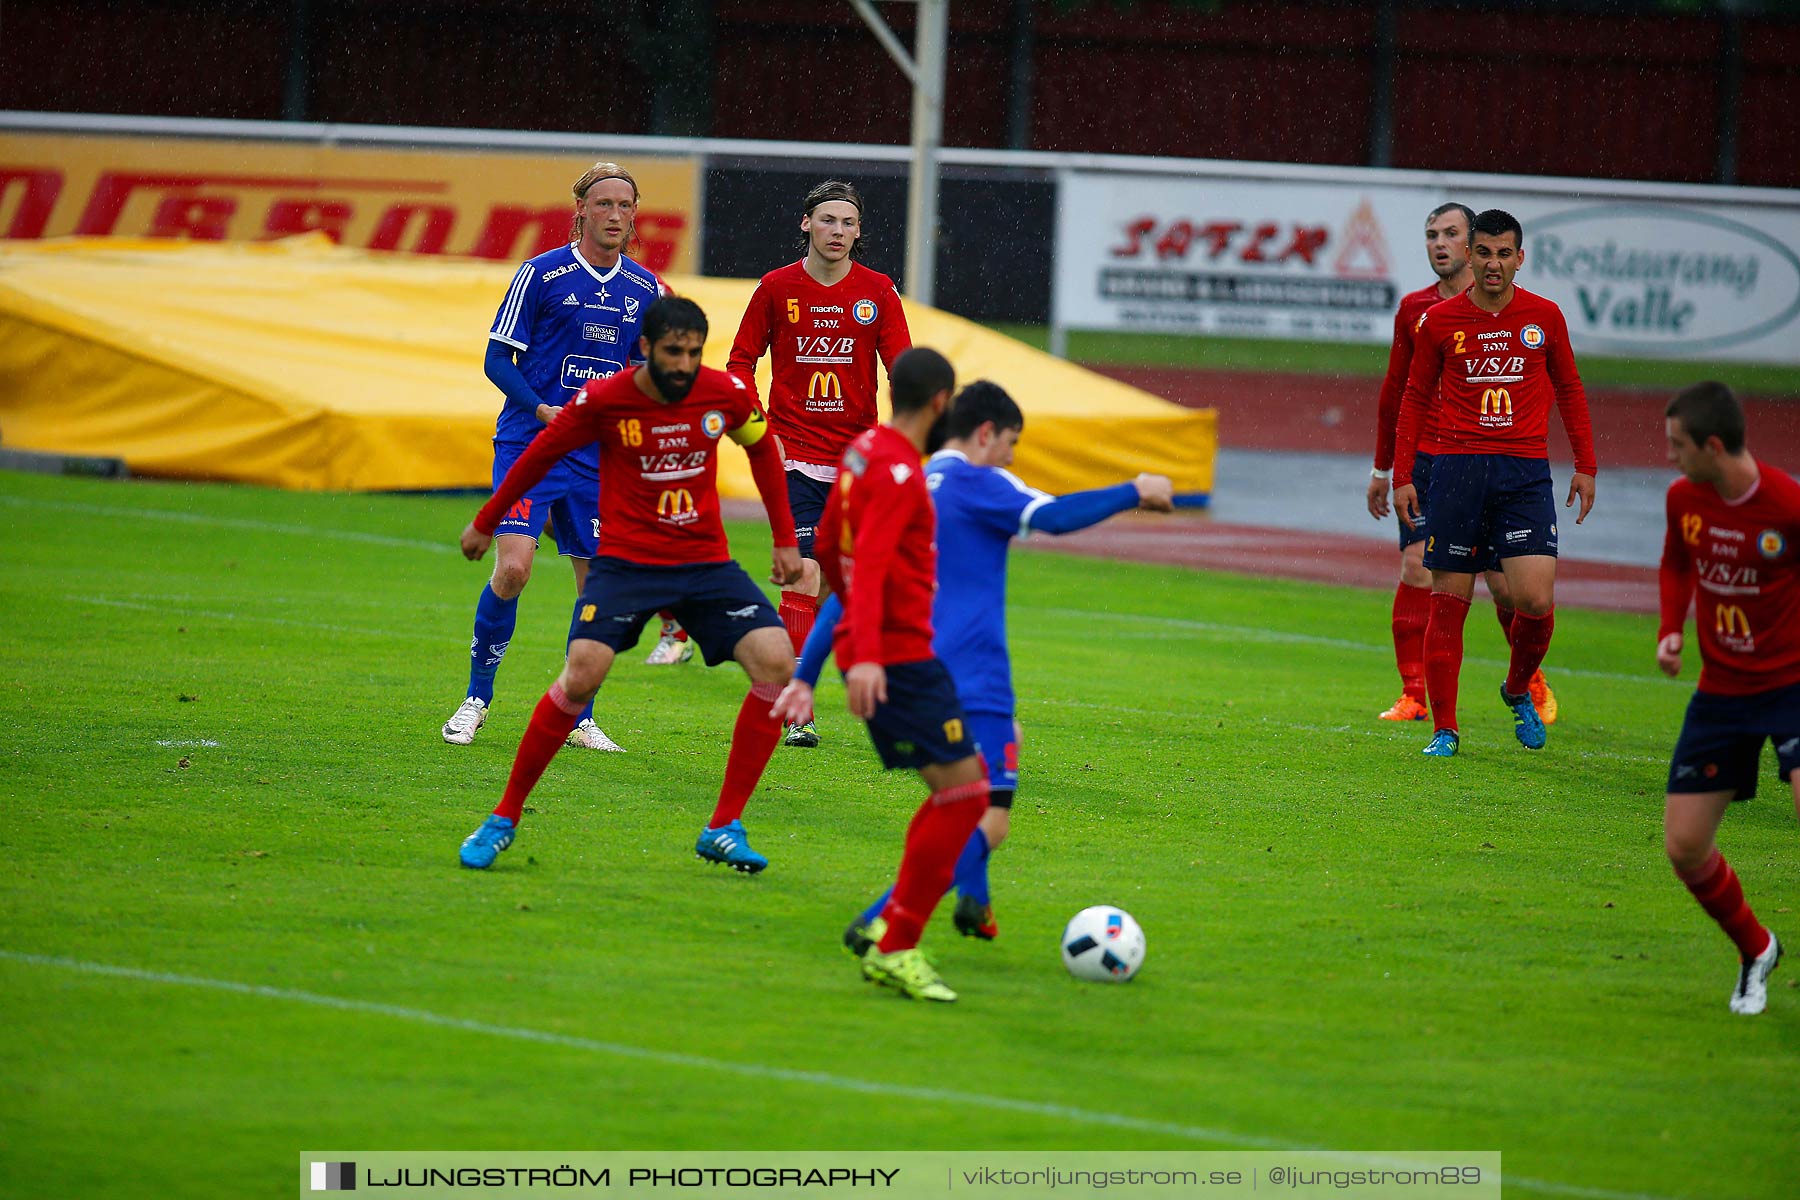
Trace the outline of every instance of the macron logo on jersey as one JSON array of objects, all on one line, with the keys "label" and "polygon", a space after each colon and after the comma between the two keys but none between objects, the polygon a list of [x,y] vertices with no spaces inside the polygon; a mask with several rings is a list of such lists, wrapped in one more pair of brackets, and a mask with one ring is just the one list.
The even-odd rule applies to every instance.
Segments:
[{"label": "macron logo on jersey", "polygon": [[892,465],[891,471],[896,484],[904,484],[910,477],[912,473],[912,468],[906,464],[902,463]]}]

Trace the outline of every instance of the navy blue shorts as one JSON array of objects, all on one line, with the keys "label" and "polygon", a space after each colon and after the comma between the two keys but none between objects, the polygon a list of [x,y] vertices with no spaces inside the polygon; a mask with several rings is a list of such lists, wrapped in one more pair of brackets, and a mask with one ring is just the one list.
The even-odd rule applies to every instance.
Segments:
[{"label": "navy blue shorts", "polygon": [[669,609],[702,650],[707,665],[717,665],[730,659],[743,635],[761,627],[784,628],[774,607],[735,561],[689,565],[647,565],[609,556],[594,557],[577,608],[573,637],[597,641],[622,654],[637,644],[644,625],[661,610]]},{"label": "navy blue shorts", "polygon": [[817,524],[821,517],[834,485],[816,480],[796,470],[788,470],[786,474],[789,501],[794,523],[799,552],[803,558],[814,558],[814,541]]},{"label": "navy blue shorts", "polygon": [[1557,555],[1557,524],[1548,460],[1484,454],[1442,454],[1434,456],[1427,506],[1432,518],[1424,559],[1426,569],[1473,574],[1490,568],[1488,563],[1524,555]]},{"label": "navy blue shorts", "polygon": [[888,698],[867,722],[870,736],[885,769],[918,768],[930,764],[950,764],[977,754],[975,736],[966,719],[950,675],[940,660],[934,658],[886,667]]},{"label": "navy blue shorts", "polygon": [[[1428,539],[1432,527],[1425,505],[1430,486],[1435,458],[1431,453],[1416,453],[1412,477],[1418,501],[1419,516],[1417,521],[1410,529],[1397,510],[1395,515],[1399,536],[1399,549],[1403,552],[1411,545]],[[1490,551],[1479,569],[1483,571],[1498,571],[1500,567],[1498,556]]]},{"label": "navy blue shorts", "polygon": [[[524,535],[537,540],[548,518],[560,553],[568,557],[594,558],[599,539],[598,478],[587,478],[564,461],[557,462],[542,480],[516,502],[496,527],[495,535]],[[495,443],[492,475],[495,490],[527,446]]]},{"label": "navy blue shorts", "polygon": [[967,715],[967,722],[987,766],[991,791],[990,804],[996,807],[1009,808],[1018,784],[1019,747],[1017,726],[1012,713],[977,712],[971,710]]},{"label": "navy blue shorts", "polygon": [[1403,553],[1408,546],[1426,539],[1430,531],[1428,511],[1426,504],[1432,473],[1433,455],[1421,452],[1415,455],[1412,477],[1412,481],[1416,491],[1419,515],[1415,524],[1409,527],[1397,507],[1394,513],[1399,536],[1399,548]]},{"label": "navy blue shorts", "polygon": [[1788,784],[1800,762],[1800,683],[1772,690],[1744,695],[1723,695],[1696,691],[1688,706],[1682,730],[1672,756],[1666,792],[1680,794],[1734,791],[1736,799],[1749,799],[1756,795],[1758,769],[1763,741],[1768,740],[1775,744],[1779,779]]}]

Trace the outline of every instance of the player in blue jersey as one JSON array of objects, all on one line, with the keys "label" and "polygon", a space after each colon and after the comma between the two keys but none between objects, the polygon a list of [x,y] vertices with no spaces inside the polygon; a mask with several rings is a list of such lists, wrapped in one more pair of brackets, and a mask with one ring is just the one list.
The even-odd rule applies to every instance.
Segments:
[{"label": "player in blue jersey", "polygon": [[[611,375],[636,362],[642,316],[662,289],[654,274],[622,253],[632,236],[639,192],[631,175],[617,164],[601,162],[589,169],[573,184],[575,211],[570,243],[525,261],[514,275],[489,334],[484,372],[506,397],[495,427],[492,479],[495,488],[529,444],[586,382]],[[495,532],[496,564],[476,606],[467,696],[441,730],[446,743],[468,745],[487,718],[497,670],[513,635],[518,598],[529,579],[540,533],[548,521],[561,554],[570,559],[579,596],[598,542],[598,447],[589,445],[571,452],[510,510]],[[591,701],[569,736],[569,745],[620,752],[594,721]]]},{"label": "player in blue jersey", "polygon": [[[973,735],[986,760],[990,779],[990,805],[959,858],[953,883],[959,894],[953,922],[962,934],[988,940],[998,935],[990,900],[986,861],[1009,833],[1011,804],[1017,787],[1019,740],[1005,620],[1006,573],[1010,544],[1015,537],[1075,532],[1135,507],[1164,512],[1172,510],[1172,483],[1167,477],[1142,473],[1134,481],[1059,497],[1029,487],[1009,471],[1025,419],[1016,402],[997,384],[980,380],[961,390],[943,421],[944,443],[925,465],[937,515],[938,585],[933,604],[933,651],[948,667]],[[842,604],[834,596],[824,607],[808,639],[796,677],[779,700],[776,715],[795,723],[810,715],[813,691],[829,649]],[[846,931],[845,943],[860,956],[869,946],[868,928],[886,902],[886,893]]]}]

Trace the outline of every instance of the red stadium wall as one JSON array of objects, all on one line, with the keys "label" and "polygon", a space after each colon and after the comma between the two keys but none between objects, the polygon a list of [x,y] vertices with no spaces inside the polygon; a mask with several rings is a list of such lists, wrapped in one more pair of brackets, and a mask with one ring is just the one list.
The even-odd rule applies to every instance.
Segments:
[{"label": "red stadium wall", "polygon": [[[1398,6],[1393,41],[1391,164],[1406,167],[1689,181],[1716,180],[1726,28],[1720,15],[1545,11],[1514,5],[1403,6]],[[1378,53],[1375,4],[1090,3],[1034,5],[1030,33],[1031,101],[1025,122],[1032,149],[1343,164],[1370,162]],[[644,134],[655,132],[650,94],[669,37],[619,23],[645,6],[597,7],[587,0],[307,0],[302,109],[309,120]],[[189,0],[62,0],[57,4],[8,4],[0,28],[0,108],[279,120],[291,102],[287,77],[296,42],[290,4]],[[902,144],[909,137],[910,88],[848,5],[820,0],[686,0],[692,9],[711,12],[710,130],[715,136]],[[1741,17],[1737,183],[1800,187],[1800,20]],[[1007,145],[1017,16],[1013,0],[953,0],[945,142],[958,147]],[[882,6],[904,41],[914,16],[908,5]]]}]

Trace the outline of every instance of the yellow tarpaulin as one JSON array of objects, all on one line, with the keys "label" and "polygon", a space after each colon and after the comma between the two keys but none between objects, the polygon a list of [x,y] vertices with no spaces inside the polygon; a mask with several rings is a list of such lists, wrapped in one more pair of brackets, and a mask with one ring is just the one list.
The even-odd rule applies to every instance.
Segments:
[{"label": "yellow tarpaulin", "polygon": [[[319,236],[246,246],[105,239],[0,243],[0,445],[122,458],[135,474],[253,482],[295,489],[429,489],[490,486],[492,428],[502,397],[481,373],[487,333],[515,266],[382,255],[340,249]],[[1181,493],[1210,493],[1216,444],[1214,412],[1188,410],[1038,352],[958,317],[907,302],[906,313],[916,343],[941,349],[956,366],[960,381],[993,378],[1016,397],[1028,419],[1015,470],[1034,485],[1058,492],[1110,484],[1145,470],[1169,474]],[[705,361],[722,368],[753,282],[676,276],[669,283],[705,308],[712,325]],[[726,496],[755,497],[745,458],[729,447],[722,452],[721,488]]]}]

